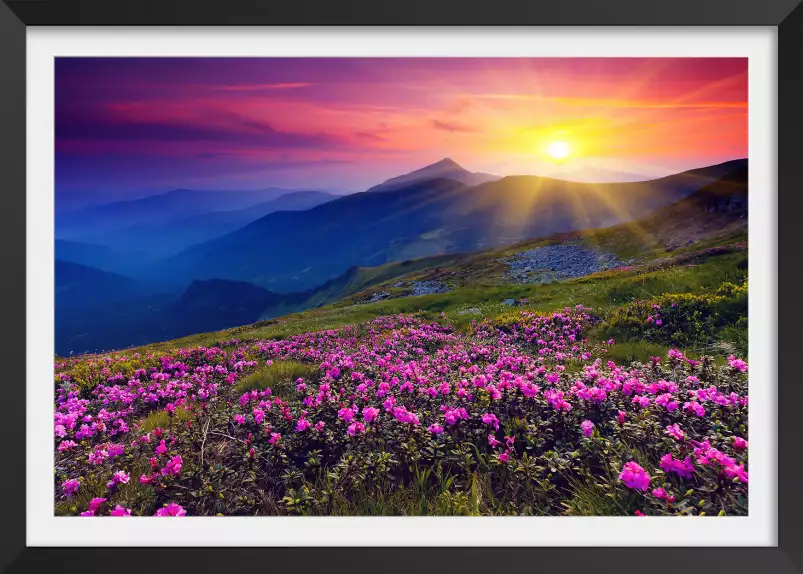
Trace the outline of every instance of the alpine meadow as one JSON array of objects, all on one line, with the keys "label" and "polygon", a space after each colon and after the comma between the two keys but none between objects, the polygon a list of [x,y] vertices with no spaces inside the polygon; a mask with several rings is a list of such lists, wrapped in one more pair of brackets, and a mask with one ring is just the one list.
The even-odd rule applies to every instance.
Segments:
[{"label": "alpine meadow", "polygon": [[728,516],[748,514],[748,258],[747,59],[736,58],[56,58],[55,202],[54,513],[58,516],[421,516]]}]

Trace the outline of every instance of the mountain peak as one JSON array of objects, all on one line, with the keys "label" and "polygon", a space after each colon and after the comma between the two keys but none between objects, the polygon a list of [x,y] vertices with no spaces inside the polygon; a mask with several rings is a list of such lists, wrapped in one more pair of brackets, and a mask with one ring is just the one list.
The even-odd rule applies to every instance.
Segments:
[{"label": "mountain peak", "polygon": [[475,174],[463,168],[452,159],[447,157],[442,159],[437,162],[403,175],[391,178],[367,191],[390,191],[414,183],[437,179],[450,179],[471,186],[500,179],[496,176],[485,174]]},{"label": "mountain peak", "polygon": [[441,168],[447,168],[458,169],[466,171],[465,169],[452,159],[447,157],[442,159],[434,164],[429,165],[422,169],[432,168],[436,167]]}]

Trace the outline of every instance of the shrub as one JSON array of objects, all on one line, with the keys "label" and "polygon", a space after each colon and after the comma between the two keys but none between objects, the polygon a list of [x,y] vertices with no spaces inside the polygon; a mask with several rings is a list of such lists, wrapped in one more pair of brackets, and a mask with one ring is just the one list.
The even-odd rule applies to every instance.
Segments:
[{"label": "shrub", "polygon": [[605,318],[607,323],[605,334],[612,337],[623,336],[631,340],[638,339],[664,345],[688,348],[706,348],[716,341],[722,329],[726,327],[746,327],[747,305],[747,287],[725,282],[717,289],[715,294],[692,294],[688,293],[666,294],[644,301],[639,300],[612,310]]}]

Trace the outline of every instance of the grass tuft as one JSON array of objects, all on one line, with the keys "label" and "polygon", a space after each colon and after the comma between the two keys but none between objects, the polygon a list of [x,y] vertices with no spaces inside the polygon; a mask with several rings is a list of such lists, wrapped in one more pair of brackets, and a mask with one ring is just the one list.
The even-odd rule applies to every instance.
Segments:
[{"label": "grass tuft", "polygon": [[237,391],[244,392],[252,390],[263,390],[270,387],[274,395],[284,398],[291,398],[294,394],[295,383],[300,377],[308,382],[316,377],[319,370],[317,365],[308,364],[295,361],[274,361],[271,365],[267,365],[255,372],[239,380],[236,385]]}]

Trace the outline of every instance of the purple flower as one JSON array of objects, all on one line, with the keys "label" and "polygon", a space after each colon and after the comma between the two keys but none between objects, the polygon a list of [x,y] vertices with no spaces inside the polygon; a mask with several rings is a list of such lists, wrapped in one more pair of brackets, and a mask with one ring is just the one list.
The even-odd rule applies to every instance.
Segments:
[{"label": "purple flower", "polygon": [[583,435],[590,438],[593,434],[595,426],[594,423],[589,420],[585,420],[580,424],[582,431]]},{"label": "purple flower", "polygon": [[79,490],[80,484],[79,479],[67,479],[62,484],[62,489],[64,493],[68,498],[72,496]]}]

